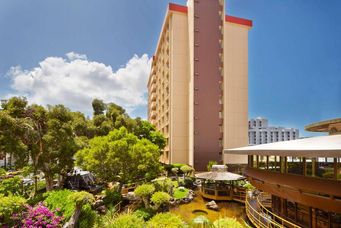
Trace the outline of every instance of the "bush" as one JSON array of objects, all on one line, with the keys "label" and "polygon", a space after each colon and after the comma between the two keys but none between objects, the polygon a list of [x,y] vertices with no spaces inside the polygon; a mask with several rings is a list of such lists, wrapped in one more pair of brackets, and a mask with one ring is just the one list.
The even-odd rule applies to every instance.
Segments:
[{"label": "bush", "polygon": [[215,228],[243,228],[243,226],[234,218],[222,218],[217,220],[213,223],[213,224]]},{"label": "bush", "polygon": [[181,167],[180,170],[186,175],[188,175],[194,171],[195,170],[191,167],[187,165],[185,165]]},{"label": "bush", "polygon": [[106,227],[115,228],[143,228],[145,227],[145,223],[143,219],[134,214],[122,214],[115,218],[115,219],[113,222],[113,223]]},{"label": "bush", "polygon": [[142,198],[150,196],[155,190],[155,187],[151,184],[145,184],[138,186],[134,191],[135,195],[140,197]]},{"label": "bush", "polygon": [[86,205],[82,207],[81,213],[79,218],[78,227],[81,228],[85,228],[94,227],[94,225],[96,221],[98,218],[98,214],[93,210],[89,204],[86,204]]},{"label": "bush", "polygon": [[3,176],[5,176],[7,173],[5,169],[1,168],[0,169],[0,177]]},{"label": "bush", "polygon": [[0,183],[0,194],[2,194],[6,196],[11,195],[20,195],[22,192],[22,183],[21,178],[16,176],[16,177],[11,178],[2,180]]},{"label": "bush", "polygon": [[26,199],[23,198],[19,196],[8,196],[0,195],[0,217],[5,224],[9,224],[7,223],[11,222],[11,218],[12,214],[22,212],[20,211],[24,209],[25,202],[26,204]]},{"label": "bush", "polygon": [[155,211],[153,209],[149,208],[145,209],[147,208],[140,208],[138,209],[133,213],[139,217],[144,219],[144,221],[148,221],[150,219],[155,215]]},{"label": "bush", "polygon": [[195,179],[194,177],[185,177],[184,180],[184,187],[191,189],[193,189],[195,187],[194,183]]},{"label": "bush", "polygon": [[189,190],[185,188],[177,188],[174,192],[173,197],[176,199],[182,199],[187,197],[189,193]]},{"label": "bush", "polygon": [[248,182],[242,186],[248,190],[254,190],[255,188],[251,183]]},{"label": "bush", "polygon": [[207,171],[211,171],[213,165],[217,165],[218,163],[215,161],[209,161],[207,165]]},{"label": "bush", "polygon": [[59,216],[63,216],[64,221],[68,221],[70,219],[74,212],[75,208],[75,203],[71,200],[69,198],[73,193],[72,191],[65,189],[64,190],[60,190],[47,192],[43,196],[46,197],[45,202],[44,200],[45,204],[49,209],[56,210],[58,209],[57,215]]},{"label": "bush", "polygon": [[95,221],[97,216],[96,212],[92,211],[90,204],[86,203],[94,200],[93,195],[87,192],[82,191],[80,192],[73,192],[69,190],[65,189],[64,190],[60,190],[48,192],[43,195],[47,198],[44,201],[48,208],[57,211],[56,214],[59,216],[63,216],[63,221],[68,221],[73,214],[76,208],[77,203],[81,204],[85,203],[81,210],[81,213],[79,223],[80,226],[86,227],[85,225],[89,224],[93,225]]},{"label": "bush", "polygon": [[[174,186],[174,185],[173,181],[169,178],[164,178],[166,179],[161,180],[163,179],[156,180],[153,182],[154,188],[155,186],[156,191],[161,191],[169,193],[171,193]],[[175,182],[177,183],[176,180]]]},{"label": "bush", "polygon": [[155,187],[151,184],[145,184],[138,186],[134,191],[135,195],[142,198],[145,208],[148,208],[149,206],[149,198],[151,194],[155,191]]},{"label": "bush", "polygon": [[151,219],[150,219],[146,226],[149,228],[156,228],[160,227],[165,228],[178,228],[185,227],[184,222],[178,216],[171,213],[160,213],[156,215]]},{"label": "bush", "polygon": [[63,217],[57,216],[41,203],[34,207],[28,206],[27,207],[27,211],[23,212],[13,219],[18,219],[17,223],[21,224],[15,227],[46,227],[55,228],[60,227],[62,218]]},{"label": "bush", "polygon": [[171,197],[168,193],[162,192],[155,192],[152,196],[151,198],[151,202],[155,205],[156,209],[157,210],[160,206],[164,205],[169,204],[169,202],[171,198]]},{"label": "bush", "polygon": [[107,206],[115,205],[121,201],[122,199],[122,198],[121,194],[114,189],[106,189],[105,192],[105,197],[103,199],[104,204]]}]

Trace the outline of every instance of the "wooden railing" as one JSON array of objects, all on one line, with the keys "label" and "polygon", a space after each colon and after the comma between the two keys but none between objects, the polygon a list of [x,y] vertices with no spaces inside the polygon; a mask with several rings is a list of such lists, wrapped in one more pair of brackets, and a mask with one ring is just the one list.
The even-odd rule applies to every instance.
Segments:
[{"label": "wooden railing", "polygon": [[246,213],[251,222],[258,228],[282,228],[286,227],[291,228],[299,228],[301,227],[275,214],[266,208],[262,203],[260,199],[260,198],[264,198],[264,194],[263,196],[261,192],[258,196],[251,196],[247,194],[245,202]]}]

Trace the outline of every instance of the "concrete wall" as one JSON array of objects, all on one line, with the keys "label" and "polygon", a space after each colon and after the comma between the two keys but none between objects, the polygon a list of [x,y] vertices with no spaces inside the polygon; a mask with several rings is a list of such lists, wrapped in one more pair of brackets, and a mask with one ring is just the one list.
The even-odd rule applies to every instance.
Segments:
[{"label": "concrete wall", "polygon": [[[246,146],[248,145],[248,35],[249,27],[241,25],[225,22],[224,37],[224,149]],[[247,156],[243,155],[224,154],[224,164],[230,164],[247,163]]]},{"label": "concrete wall", "polygon": [[189,140],[188,135],[189,135],[188,126],[188,101],[189,83],[188,85],[189,77],[189,66],[188,33],[187,14],[174,12],[171,16],[170,21],[170,43],[171,47],[170,54],[171,67],[170,76],[170,90],[171,97],[170,101],[171,109],[171,125],[170,123],[171,130],[170,134],[171,156],[171,163],[188,163],[188,144]]}]

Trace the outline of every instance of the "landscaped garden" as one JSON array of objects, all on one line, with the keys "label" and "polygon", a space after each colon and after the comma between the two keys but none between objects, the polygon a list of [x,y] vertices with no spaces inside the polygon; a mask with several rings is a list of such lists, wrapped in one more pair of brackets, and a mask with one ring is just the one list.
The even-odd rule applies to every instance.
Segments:
[{"label": "landscaped garden", "polygon": [[81,112],[73,112],[62,105],[44,107],[36,105],[28,105],[24,98],[13,97],[5,104],[0,111],[0,156],[5,157],[4,168],[0,168],[0,225],[6,227],[123,227],[243,227],[243,205],[235,203],[218,203],[221,210],[217,212],[206,209],[205,202],[196,190],[193,168],[185,164],[161,164],[159,160],[166,140],[150,123],[139,118],[133,119],[128,116],[124,109],[114,103],[106,104],[99,100],[93,100],[93,118],[86,118]]}]

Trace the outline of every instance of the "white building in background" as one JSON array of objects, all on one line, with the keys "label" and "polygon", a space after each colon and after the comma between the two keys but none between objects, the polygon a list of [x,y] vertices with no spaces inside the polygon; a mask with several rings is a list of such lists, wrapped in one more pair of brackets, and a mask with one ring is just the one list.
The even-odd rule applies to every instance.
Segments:
[{"label": "white building in background", "polygon": [[285,141],[294,140],[299,138],[299,130],[294,128],[275,127],[271,126],[268,125],[268,121],[266,118],[258,117],[257,118],[249,120],[249,131],[248,135],[249,139],[249,145],[256,145],[269,143],[274,142]]}]

